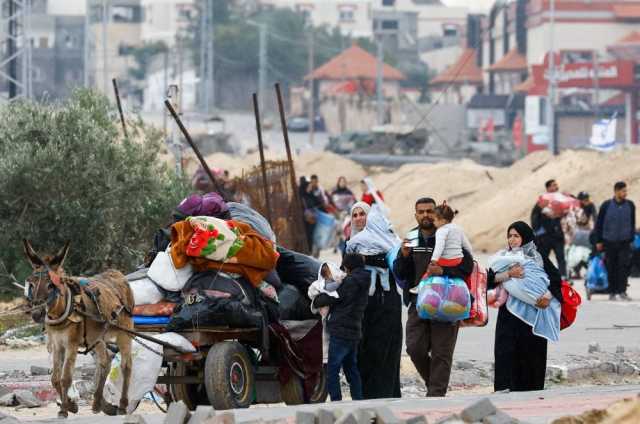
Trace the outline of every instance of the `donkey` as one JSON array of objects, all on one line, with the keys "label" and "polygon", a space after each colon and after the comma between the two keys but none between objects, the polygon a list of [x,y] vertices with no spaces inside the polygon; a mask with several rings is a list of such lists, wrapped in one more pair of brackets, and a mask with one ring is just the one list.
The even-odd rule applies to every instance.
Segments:
[{"label": "donkey", "polygon": [[118,409],[118,414],[125,414],[128,406],[128,392],[131,375],[131,336],[125,331],[119,330],[109,324],[114,324],[122,328],[133,330],[132,311],[134,304],[134,298],[126,279],[122,273],[111,269],[89,279],[64,275],[63,264],[69,249],[69,242],[54,256],[39,256],[34,250],[29,241],[23,240],[25,254],[34,270],[25,283],[25,294],[32,312],[31,317],[37,323],[44,323],[49,340],[48,348],[53,357],[53,369],[51,381],[59,396],[61,403],[58,416],[62,418],[68,417],[68,412],[78,413],[78,406],[68,395],[77,354],[80,347],[85,347],[85,354],[94,349],[96,356],[95,390],[92,411],[97,414],[103,409],[103,391],[106,379],[110,369],[110,357],[107,351],[107,342],[115,342],[121,355],[121,369],[123,377],[122,393]]}]

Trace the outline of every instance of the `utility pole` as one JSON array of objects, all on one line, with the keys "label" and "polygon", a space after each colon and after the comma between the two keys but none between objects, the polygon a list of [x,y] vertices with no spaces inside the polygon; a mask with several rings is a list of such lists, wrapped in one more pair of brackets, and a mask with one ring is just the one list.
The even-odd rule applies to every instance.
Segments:
[{"label": "utility pole", "polygon": [[315,111],[314,80],[312,74],[314,67],[314,37],[313,28],[309,31],[308,42],[308,72],[310,76],[309,83],[309,102],[308,109],[309,131],[309,143],[311,146],[314,144],[315,122]]},{"label": "utility pole", "polygon": [[[163,56],[163,64],[164,70],[163,68],[164,73],[163,78],[163,89],[168,91],[168,67],[169,53],[169,49],[165,49]],[[167,112],[166,108],[163,108],[163,128],[165,139],[167,136]]]},{"label": "utility pole", "polygon": [[8,29],[9,33],[7,43],[7,51],[9,63],[8,71],[9,77],[8,81],[9,83],[8,91],[9,99],[17,98],[18,90],[17,83],[18,79],[17,70],[17,42],[18,34],[17,9],[14,1],[10,0],[8,3],[8,15],[9,13]]},{"label": "utility pole", "polygon": [[179,34],[177,38],[178,58],[178,82],[179,88],[177,92],[177,101],[179,106],[176,109],[180,115],[184,108],[183,98],[184,84],[184,74],[183,70],[184,64],[184,56],[183,49],[184,51],[183,39],[183,35]]},{"label": "utility pole", "polygon": [[555,107],[556,85],[555,47],[554,33],[555,27],[555,0],[550,0],[549,17],[550,26],[549,31],[549,40],[550,44],[549,59],[548,63],[549,67],[548,74],[548,92],[547,111],[548,117],[547,122],[549,130],[549,136],[548,141],[549,145],[549,149],[552,154],[557,155],[558,151],[557,141],[555,135]]},{"label": "utility pole", "polygon": [[206,47],[208,42],[208,18],[209,0],[201,0],[200,19],[200,97],[200,108],[208,113],[208,92],[207,53]]},{"label": "utility pole", "polygon": [[216,104],[215,75],[215,46],[214,42],[215,40],[214,9],[215,0],[206,0],[211,2],[209,6],[209,14],[208,19],[209,23],[208,46],[208,68],[207,79],[210,85],[209,89],[210,93],[210,100],[207,106],[207,113],[211,109],[215,110]]},{"label": "utility pole", "polygon": [[259,26],[259,106],[260,110],[264,112],[264,101],[266,94],[266,76],[267,43],[268,42],[267,35],[267,31],[266,24],[262,23]]},{"label": "utility pole", "polygon": [[86,0],[85,3],[86,12],[85,15],[84,28],[85,35],[84,33],[83,57],[84,55],[83,73],[84,87],[89,89],[90,83],[89,74],[90,52],[90,45],[91,23],[91,14],[92,0]]},{"label": "utility pole", "polygon": [[107,35],[109,15],[109,9],[108,0],[102,0],[102,39],[103,61],[103,91],[104,95],[107,95],[109,82],[108,81],[108,68],[107,61],[108,57],[107,48]]},{"label": "utility pole", "polygon": [[376,39],[377,50],[376,73],[376,86],[377,108],[377,120],[379,125],[384,125],[384,111],[383,88],[383,67],[384,53],[383,48],[382,37],[379,35]]}]

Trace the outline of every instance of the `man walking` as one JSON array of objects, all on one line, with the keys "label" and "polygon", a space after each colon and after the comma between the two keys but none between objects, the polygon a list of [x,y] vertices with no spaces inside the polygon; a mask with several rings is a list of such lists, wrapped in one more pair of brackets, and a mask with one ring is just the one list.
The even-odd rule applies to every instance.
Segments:
[{"label": "man walking", "polygon": [[596,247],[598,251],[605,251],[605,263],[608,275],[610,300],[616,300],[616,296],[628,301],[632,299],[626,294],[631,264],[631,244],[635,235],[635,206],[633,202],[627,199],[627,186],[625,182],[617,182],[614,186],[614,197],[604,202],[601,207],[598,216],[595,229],[597,242]]},{"label": "man walking", "polygon": [[[419,373],[424,380],[427,388],[427,397],[441,397],[446,395],[452,366],[452,362],[458,331],[458,324],[431,321],[419,318],[416,308],[417,296],[408,291],[418,285],[430,262],[435,244],[434,210],[436,206],[435,200],[428,198],[419,198],[415,205],[415,216],[418,226],[409,232],[404,240],[400,253],[394,263],[394,274],[405,281],[403,297],[405,305],[409,307],[406,328],[406,338],[407,352]],[[462,263],[458,267],[443,268],[433,265],[430,269],[431,274],[463,278],[471,273],[473,268],[473,259],[468,252],[463,250],[464,256]]]},{"label": "man walking", "polygon": [[[553,251],[558,265],[559,270],[563,279],[567,277],[566,263],[565,258],[565,239],[561,221],[562,217],[554,215],[550,208],[545,208],[546,205],[541,205],[537,203],[534,207],[531,213],[531,224],[536,236],[536,244],[540,253],[543,257],[548,258],[551,251]],[[545,186],[547,193],[554,193],[559,191],[558,183],[554,179],[546,181]]]}]

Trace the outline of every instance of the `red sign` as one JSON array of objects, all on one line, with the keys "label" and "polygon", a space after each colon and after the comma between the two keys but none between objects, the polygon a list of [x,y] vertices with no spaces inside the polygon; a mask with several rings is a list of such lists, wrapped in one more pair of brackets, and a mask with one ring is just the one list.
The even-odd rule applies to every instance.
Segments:
[{"label": "red sign", "polygon": [[[597,72],[593,63],[589,62],[565,64],[556,65],[555,77],[559,88],[593,88],[597,77],[597,83],[600,88],[626,88],[634,86],[636,82],[634,74],[634,62],[622,60],[602,62],[597,65]],[[532,65],[532,74],[536,88],[546,87],[548,83],[548,77],[549,71],[548,67],[544,65]]]}]

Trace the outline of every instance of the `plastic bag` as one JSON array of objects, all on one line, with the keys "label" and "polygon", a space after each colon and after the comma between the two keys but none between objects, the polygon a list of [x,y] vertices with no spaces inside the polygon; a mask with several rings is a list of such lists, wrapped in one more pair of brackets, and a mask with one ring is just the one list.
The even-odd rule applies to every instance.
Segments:
[{"label": "plastic bag", "polygon": [[336,236],[336,221],[335,217],[331,215],[318,210],[315,211],[316,219],[316,223],[313,234],[313,246],[319,249],[325,249],[330,247]]},{"label": "plastic bag", "polygon": [[606,268],[604,261],[601,256],[594,256],[589,262],[586,279],[586,286],[588,290],[603,291],[608,288],[608,276]]},{"label": "plastic bag", "polygon": [[262,314],[256,309],[245,305],[237,300],[229,298],[221,298],[201,296],[196,296],[188,301],[192,303],[183,303],[176,309],[170,321],[166,327],[168,331],[175,331],[196,328],[200,326],[228,326],[232,328],[244,328],[259,327],[262,322]]},{"label": "plastic bag", "polygon": [[[163,345],[136,338],[132,342],[131,353],[132,357],[131,378],[128,391],[129,406],[127,411],[128,415],[133,412],[144,395],[154,389],[162,364]],[[119,405],[122,389],[123,380],[120,366],[121,362],[120,352],[111,361],[111,368],[106,380],[103,393],[103,400],[112,405]],[[179,347],[186,351],[195,352],[196,350],[190,342],[183,337],[175,333],[164,333],[153,337]]]},{"label": "plastic bag", "polygon": [[193,269],[190,263],[185,266],[185,267],[177,269],[174,265],[168,247],[167,251],[158,253],[152,263],[146,275],[158,285],[168,291],[180,291],[189,279],[193,273]]},{"label": "plastic bag", "polygon": [[552,193],[545,193],[539,196],[538,205],[542,207],[549,207],[553,213],[554,216],[559,217],[564,215],[572,208],[580,208],[580,201],[577,199],[568,195],[558,192],[554,192]]},{"label": "plastic bag", "polygon": [[164,298],[163,294],[156,284],[150,279],[145,277],[144,278],[128,282],[134,297],[134,305],[145,305],[158,303]]},{"label": "plastic bag", "polygon": [[469,289],[464,281],[458,278],[450,278],[446,276],[432,276],[420,282],[416,308],[418,312],[419,317],[423,319],[446,322],[455,322],[464,320],[470,317],[470,309],[471,305]]}]

